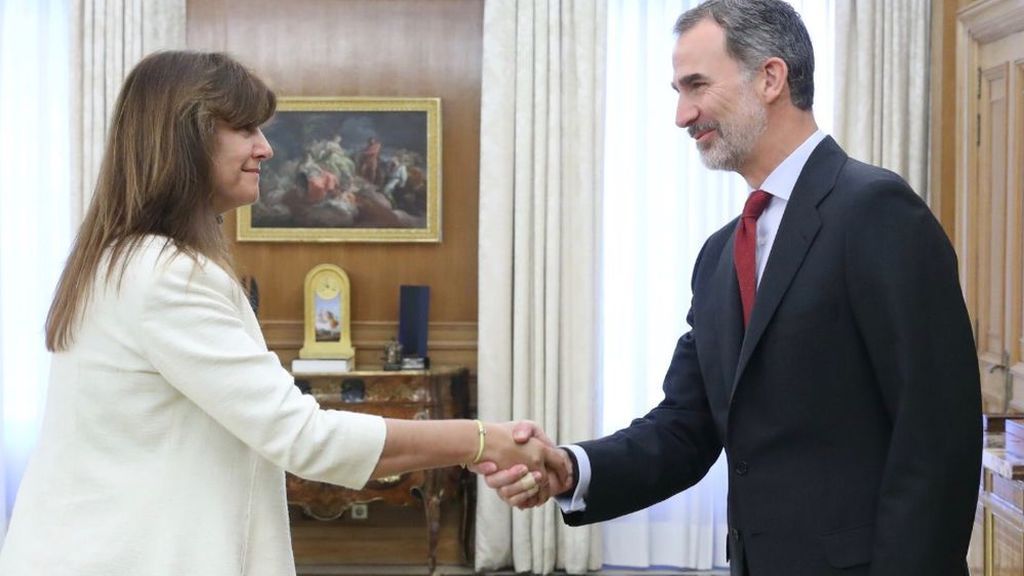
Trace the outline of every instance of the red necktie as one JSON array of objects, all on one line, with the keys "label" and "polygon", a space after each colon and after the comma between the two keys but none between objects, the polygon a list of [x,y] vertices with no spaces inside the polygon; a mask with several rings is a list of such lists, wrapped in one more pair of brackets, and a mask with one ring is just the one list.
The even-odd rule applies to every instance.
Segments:
[{"label": "red necktie", "polygon": [[739,224],[737,228],[734,243],[734,261],[740,292],[743,310],[744,327],[748,325],[755,298],[757,282],[756,275],[756,247],[757,231],[756,222],[772,198],[771,194],[762,190],[755,190],[750,195],[745,204]]}]

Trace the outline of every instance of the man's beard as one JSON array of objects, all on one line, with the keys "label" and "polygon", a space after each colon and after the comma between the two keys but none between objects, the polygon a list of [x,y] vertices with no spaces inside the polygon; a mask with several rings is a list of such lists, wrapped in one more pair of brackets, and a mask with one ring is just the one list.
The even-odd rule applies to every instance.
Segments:
[{"label": "man's beard", "polygon": [[717,132],[715,140],[706,147],[698,146],[702,161],[708,169],[736,171],[746,162],[758,139],[763,134],[767,123],[766,110],[751,91],[745,90],[741,102],[732,117],[720,122],[690,126],[689,131],[691,136],[712,129]]}]

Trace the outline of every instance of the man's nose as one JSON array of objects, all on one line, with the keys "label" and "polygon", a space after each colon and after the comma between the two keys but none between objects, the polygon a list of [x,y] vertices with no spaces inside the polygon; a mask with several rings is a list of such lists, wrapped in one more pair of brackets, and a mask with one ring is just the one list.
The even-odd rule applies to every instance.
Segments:
[{"label": "man's nose", "polygon": [[685,128],[694,123],[699,116],[698,108],[691,102],[681,95],[678,99],[675,122],[678,127]]}]

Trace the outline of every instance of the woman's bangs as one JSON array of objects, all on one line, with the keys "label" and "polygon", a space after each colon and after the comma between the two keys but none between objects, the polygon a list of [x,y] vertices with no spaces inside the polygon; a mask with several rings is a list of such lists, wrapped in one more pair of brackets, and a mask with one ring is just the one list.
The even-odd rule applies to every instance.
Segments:
[{"label": "woman's bangs", "polygon": [[214,114],[234,129],[256,129],[272,117],[276,109],[276,96],[262,81],[240,66],[238,70],[224,87],[223,98],[219,98],[214,110]]}]

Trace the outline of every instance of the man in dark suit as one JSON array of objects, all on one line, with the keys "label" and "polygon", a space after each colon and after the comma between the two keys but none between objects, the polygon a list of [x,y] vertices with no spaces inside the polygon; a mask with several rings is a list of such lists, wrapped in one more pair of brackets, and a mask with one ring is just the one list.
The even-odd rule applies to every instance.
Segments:
[{"label": "man in dark suit", "polygon": [[[753,190],[742,215],[708,238],[693,269],[690,331],[680,337],[664,382],[664,400],[652,411],[611,436],[564,447],[562,466],[569,471],[568,480],[549,479],[570,526],[603,521],[650,506],[697,483],[725,448],[729,472],[729,550],[733,575],[767,576],[838,575],[907,576],[967,575],[965,556],[975,511],[981,456],[980,390],[974,341],[959,285],[954,250],[926,205],[897,174],[850,159],[835,142],[818,130],[813,115],[813,54],[808,34],[794,9],[779,0],[711,0],[683,14],[677,22],[672,86],[678,93],[676,124],[690,132],[708,168],[738,171]],[[521,470],[480,469],[505,500],[519,507],[538,505],[544,500]],[[528,423],[519,430],[523,436],[544,434]]]}]

